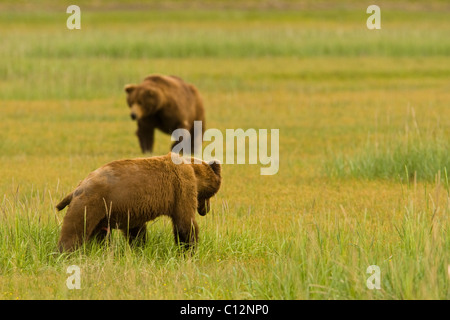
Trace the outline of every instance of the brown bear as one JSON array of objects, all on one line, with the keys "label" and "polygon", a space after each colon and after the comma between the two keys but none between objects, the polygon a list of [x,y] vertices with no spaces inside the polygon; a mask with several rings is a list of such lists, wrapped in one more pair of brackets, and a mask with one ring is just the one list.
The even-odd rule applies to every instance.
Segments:
[{"label": "brown bear", "polygon": [[198,239],[198,228],[195,218],[195,211],[204,216],[210,209],[209,199],[217,193],[221,184],[221,164],[217,161],[206,162],[195,158],[184,158],[172,152],[164,156],[119,160],[111,162],[90,173],[80,184],[55,207],[60,210],[69,205],[68,211],[64,218],[58,245],[60,251],[72,251],[86,240],[95,238],[100,240],[104,239],[111,228],[116,228],[122,230],[130,243],[146,241],[146,223],[162,215],[168,216],[172,219],[175,241],[188,248],[194,246]]},{"label": "brown bear", "polygon": [[[191,149],[194,153],[194,121],[202,121],[202,127],[201,138],[205,130],[205,114],[202,100],[198,91],[194,86],[185,82],[180,78],[175,76],[151,75],[145,78],[141,84],[127,84],[124,89],[127,94],[127,102],[130,109],[130,115],[132,119],[137,121],[138,128],[136,133],[138,137],[141,149],[143,153],[152,152],[154,141],[154,133],[155,127],[165,133],[170,134],[177,129],[185,129],[189,131],[191,135]],[[172,146],[174,146],[182,141],[176,141]]]}]

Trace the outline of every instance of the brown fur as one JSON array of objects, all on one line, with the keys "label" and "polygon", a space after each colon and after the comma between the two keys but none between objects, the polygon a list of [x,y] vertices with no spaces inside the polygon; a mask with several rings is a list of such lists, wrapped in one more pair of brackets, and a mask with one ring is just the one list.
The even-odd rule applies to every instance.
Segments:
[{"label": "brown fur", "polygon": [[[136,133],[137,134],[142,152],[152,152],[154,141],[154,130],[156,128],[167,134],[172,134],[173,130],[181,128],[186,129],[193,135],[194,121],[202,121],[203,130],[202,135],[205,129],[205,117],[203,104],[198,90],[192,85],[185,82],[180,78],[174,76],[154,75],[149,75],[140,85],[129,84],[124,87],[127,94],[127,102],[130,109],[131,116],[133,120],[137,120],[138,129]],[[193,140],[192,138],[192,151],[194,151]],[[175,142],[173,146],[180,142]]]},{"label": "brown fur", "polygon": [[[195,164],[174,154],[170,153],[164,156],[114,161],[103,166],[92,172],[68,195],[55,207],[60,210],[69,205],[68,211],[64,219],[58,246],[61,251],[72,251],[84,241],[96,238],[101,240],[105,238],[110,228],[117,228],[123,231],[130,241],[136,240],[145,241],[146,229],[147,222],[163,215],[168,216],[172,219],[174,236],[177,243],[181,242],[188,247],[194,245],[198,239],[198,228],[195,218],[195,211],[204,216],[209,210],[209,199],[219,190],[221,182],[221,165],[215,162]],[[171,155],[182,159],[183,163],[178,165],[172,162]]]}]

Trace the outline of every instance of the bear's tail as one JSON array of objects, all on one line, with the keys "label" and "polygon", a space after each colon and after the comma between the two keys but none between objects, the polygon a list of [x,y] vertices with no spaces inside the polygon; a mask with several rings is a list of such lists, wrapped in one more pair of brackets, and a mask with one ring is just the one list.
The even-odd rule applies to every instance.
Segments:
[{"label": "bear's tail", "polygon": [[68,205],[69,205],[72,200],[73,196],[73,192],[69,194],[61,201],[61,202],[56,205],[56,209],[59,211],[60,211],[66,207]]}]

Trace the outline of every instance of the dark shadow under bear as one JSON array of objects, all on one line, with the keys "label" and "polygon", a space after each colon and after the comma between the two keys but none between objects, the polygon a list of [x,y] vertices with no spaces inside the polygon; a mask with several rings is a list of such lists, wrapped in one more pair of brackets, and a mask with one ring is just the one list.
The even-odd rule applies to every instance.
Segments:
[{"label": "dark shadow under bear", "polygon": [[[176,242],[183,244],[187,247],[194,246],[198,239],[198,228],[195,218],[196,210],[200,215],[204,215],[210,210],[209,199],[217,193],[221,184],[221,165],[217,162],[206,162],[194,163],[193,158],[183,158],[176,154],[170,153],[164,156],[114,161],[103,166],[92,172],[69,194],[55,207],[60,210],[69,205],[68,211],[64,218],[58,246],[60,251],[71,251],[87,240],[95,238],[101,240],[105,238],[110,227],[122,230],[130,242],[146,240],[146,223],[151,220],[164,215],[170,217],[173,223],[173,230]],[[175,164],[173,160],[177,161],[182,164]]]}]

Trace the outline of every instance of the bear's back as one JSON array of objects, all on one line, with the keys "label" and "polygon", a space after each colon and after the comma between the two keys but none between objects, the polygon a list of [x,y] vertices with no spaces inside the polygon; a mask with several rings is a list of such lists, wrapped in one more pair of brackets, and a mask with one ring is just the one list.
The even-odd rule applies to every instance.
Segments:
[{"label": "bear's back", "polygon": [[158,214],[169,214],[174,210],[177,200],[183,197],[187,190],[196,191],[196,187],[194,170],[190,166],[183,164],[177,165],[172,162],[171,155],[169,154],[164,156],[159,156],[148,158],[142,158],[119,160],[111,162],[96,170],[101,172],[96,174],[97,177],[109,176],[109,179],[103,179],[103,183],[112,182],[104,189],[109,191],[106,194],[102,195],[107,203],[113,202],[113,206],[120,210],[137,213],[139,212],[149,214],[148,218]]},{"label": "bear's back", "polygon": [[156,74],[153,75],[150,75],[145,78],[143,82],[149,82],[154,84],[158,86],[177,87],[182,86],[187,84],[180,77],[172,76],[168,76]]}]

